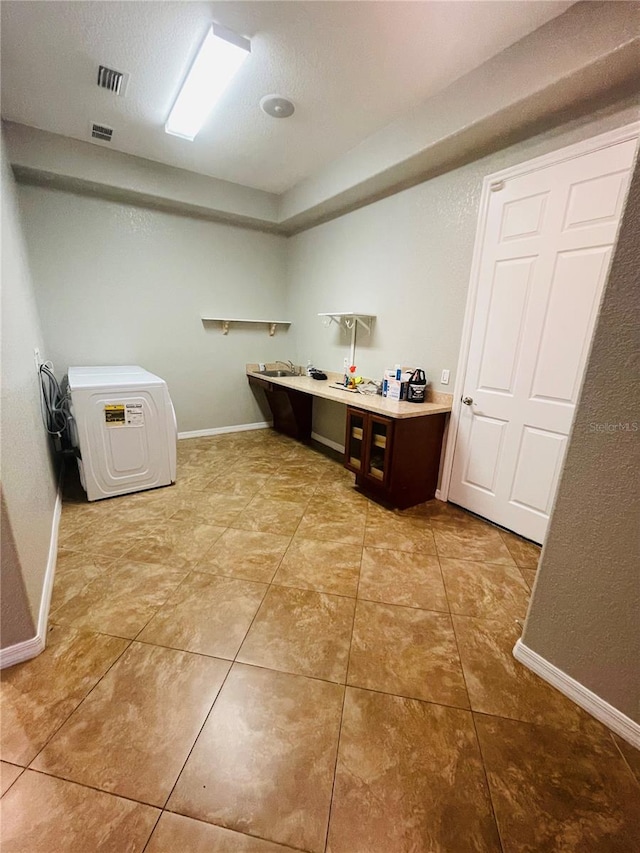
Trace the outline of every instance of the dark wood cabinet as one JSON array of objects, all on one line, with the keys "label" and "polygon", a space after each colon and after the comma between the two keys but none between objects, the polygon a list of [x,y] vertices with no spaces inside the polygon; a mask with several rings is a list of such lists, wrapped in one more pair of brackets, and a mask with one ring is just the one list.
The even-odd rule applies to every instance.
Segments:
[{"label": "dark wood cabinet", "polygon": [[444,413],[405,418],[389,418],[348,406],[347,413],[344,466],[356,475],[356,484],[363,490],[400,508],[405,508],[435,497],[446,417]]},{"label": "dark wood cabinet", "polygon": [[345,467],[352,471],[364,482],[368,481],[375,486],[388,487],[390,480],[390,462],[394,427],[392,419],[348,407],[347,413],[347,432],[345,462]]}]

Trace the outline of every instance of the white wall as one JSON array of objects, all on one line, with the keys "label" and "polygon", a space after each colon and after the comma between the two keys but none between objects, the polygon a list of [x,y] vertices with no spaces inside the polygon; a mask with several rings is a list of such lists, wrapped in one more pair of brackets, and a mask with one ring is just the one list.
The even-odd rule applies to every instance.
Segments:
[{"label": "white wall", "polygon": [[[453,388],[472,258],[482,181],[488,174],[638,119],[639,110],[635,105],[624,110],[612,111],[542,134],[290,238],[288,245],[289,312],[292,316],[297,358],[304,364],[310,358],[317,367],[341,371],[344,357],[349,354],[349,336],[339,333],[336,326],[326,329],[316,314],[331,311],[363,311],[377,315],[372,336],[359,333],[356,360],[359,374],[380,378],[384,369],[397,363],[423,367],[435,389],[450,392]],[[316,405],[314,430],[337,442],[343,442],[344,413],[335,406],[333,412]],[[444,368],[451,370],[449,386],[439,383]]]},{"label": "white wall", "polygon": [[313,222],[365,200],[387,194],[390,186],[415,184],[427,174],[434,174],[448,164],[466,162],[472,153],[480,149],[496,151],[508,136],[518,133],[520,139],[532,134],[533,125],[554,116],[557,121],[580,105],[593,105],[600,98],[614,99],[613,91],[620,86],[635,94],[638,86],[640,19],[636,3],[620,2],[575,2],[566,12],[550,21],[383,128],[287,191],[281,198],[281,221],[296,226]]},{"label": "white wall", "polygon": [[109,149],[104,145],[74,139],[12,122],[3,122],[3,131],[12,167],[30,176],[30,182],[62,185],[70,191],[80,190],[89,195],[107,194],[112,198],[134,202],[137,198],[144,201],[145,205],[159,209],[188,209],[194,214],[222,220],[258,225],[265,230],[276,224],[278,212],[278,196],[265,192]]},{"label": "white wall", "polygon": [[[265,417],[244,379],[244,363],[285,359],[340,371],[350,340],[335,327],[325,328],[316,314],[328,311],[363,311],[378,315],[371,337],[359,333],[357,367],[362,374],[379,378],[384,368],[398,362],[423,366],[436,389],[452,391],[472,256],[481,186],[484,175],[637,119],[636,105],[564,125],[288,239],[245,229],[39,187],[21,186],[20,198],[31,263],[46,336],[59,373],[72,364],[139,363],[167,379],[176,405],[181,432],[262,421]],[[199,318],[202,314],[291,319],[294,325],[270,338],[263,327],[233,329],[225,338],[217,327],[203,328]],[[314,430],[339,444],[343,440],[344,408],[317,403]],[[443,367],[451,371],[451,384],[442,387],[439,380]]]},{"label": "white wall", "polygon": [[41,418],[38,382],[34,360],[34,348],[38,347],[45,358],[46,354],[17,212],[14,181],[2,147],[2,309],[1,472],[3,507],[2,568],[2,648],[33,638],[37,624],[48,558],[57,490],[56,480],[49,454],[49,443]]},{"label": "white wall", "polygon": [[244,377],[244,363],[291,357],[290,332],[281,329],[270,339],[266,327],[236,327],[223,337],[219,325],[202,326],[201,315],[285,320],[285,238],[240,228],[39,187],[20,186],[20,205],[45,336],[58,374],[62,375],[70,365],[137,363],[166,379],[175,405],[180,432],[256,422],[266,419]]}]

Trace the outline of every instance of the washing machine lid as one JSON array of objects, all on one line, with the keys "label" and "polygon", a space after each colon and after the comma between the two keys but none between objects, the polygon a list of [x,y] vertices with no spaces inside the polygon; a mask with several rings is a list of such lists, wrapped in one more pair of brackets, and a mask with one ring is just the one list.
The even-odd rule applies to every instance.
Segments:
[{"label": "washing machine lid", "polygon": [[68,383],[71,390],[100,388],[114,386],[145,386],[165,384],[164,380],[137,365],[116,365],[114,366],[74,366],[68,368]]}]

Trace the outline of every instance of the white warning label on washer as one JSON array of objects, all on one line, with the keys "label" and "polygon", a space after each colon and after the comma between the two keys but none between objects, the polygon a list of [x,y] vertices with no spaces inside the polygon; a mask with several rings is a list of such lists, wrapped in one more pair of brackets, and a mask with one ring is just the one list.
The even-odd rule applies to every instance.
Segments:
[{"label": "white warning label on washer", "polygon": [[126,403],[125,410],[125,421],[127,426],[144,426],[144,420],[143,403]]}]

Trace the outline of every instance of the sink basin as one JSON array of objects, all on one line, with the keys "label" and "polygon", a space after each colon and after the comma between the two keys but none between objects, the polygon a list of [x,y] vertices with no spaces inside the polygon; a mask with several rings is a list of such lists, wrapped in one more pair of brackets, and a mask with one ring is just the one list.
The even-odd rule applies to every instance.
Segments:
[{"label": "sink basin", "polygon": [[265,370],[260,372],[260,375],[271,377],[293,377],[297,374],[291,371],[279,369],[273,370]]}]

